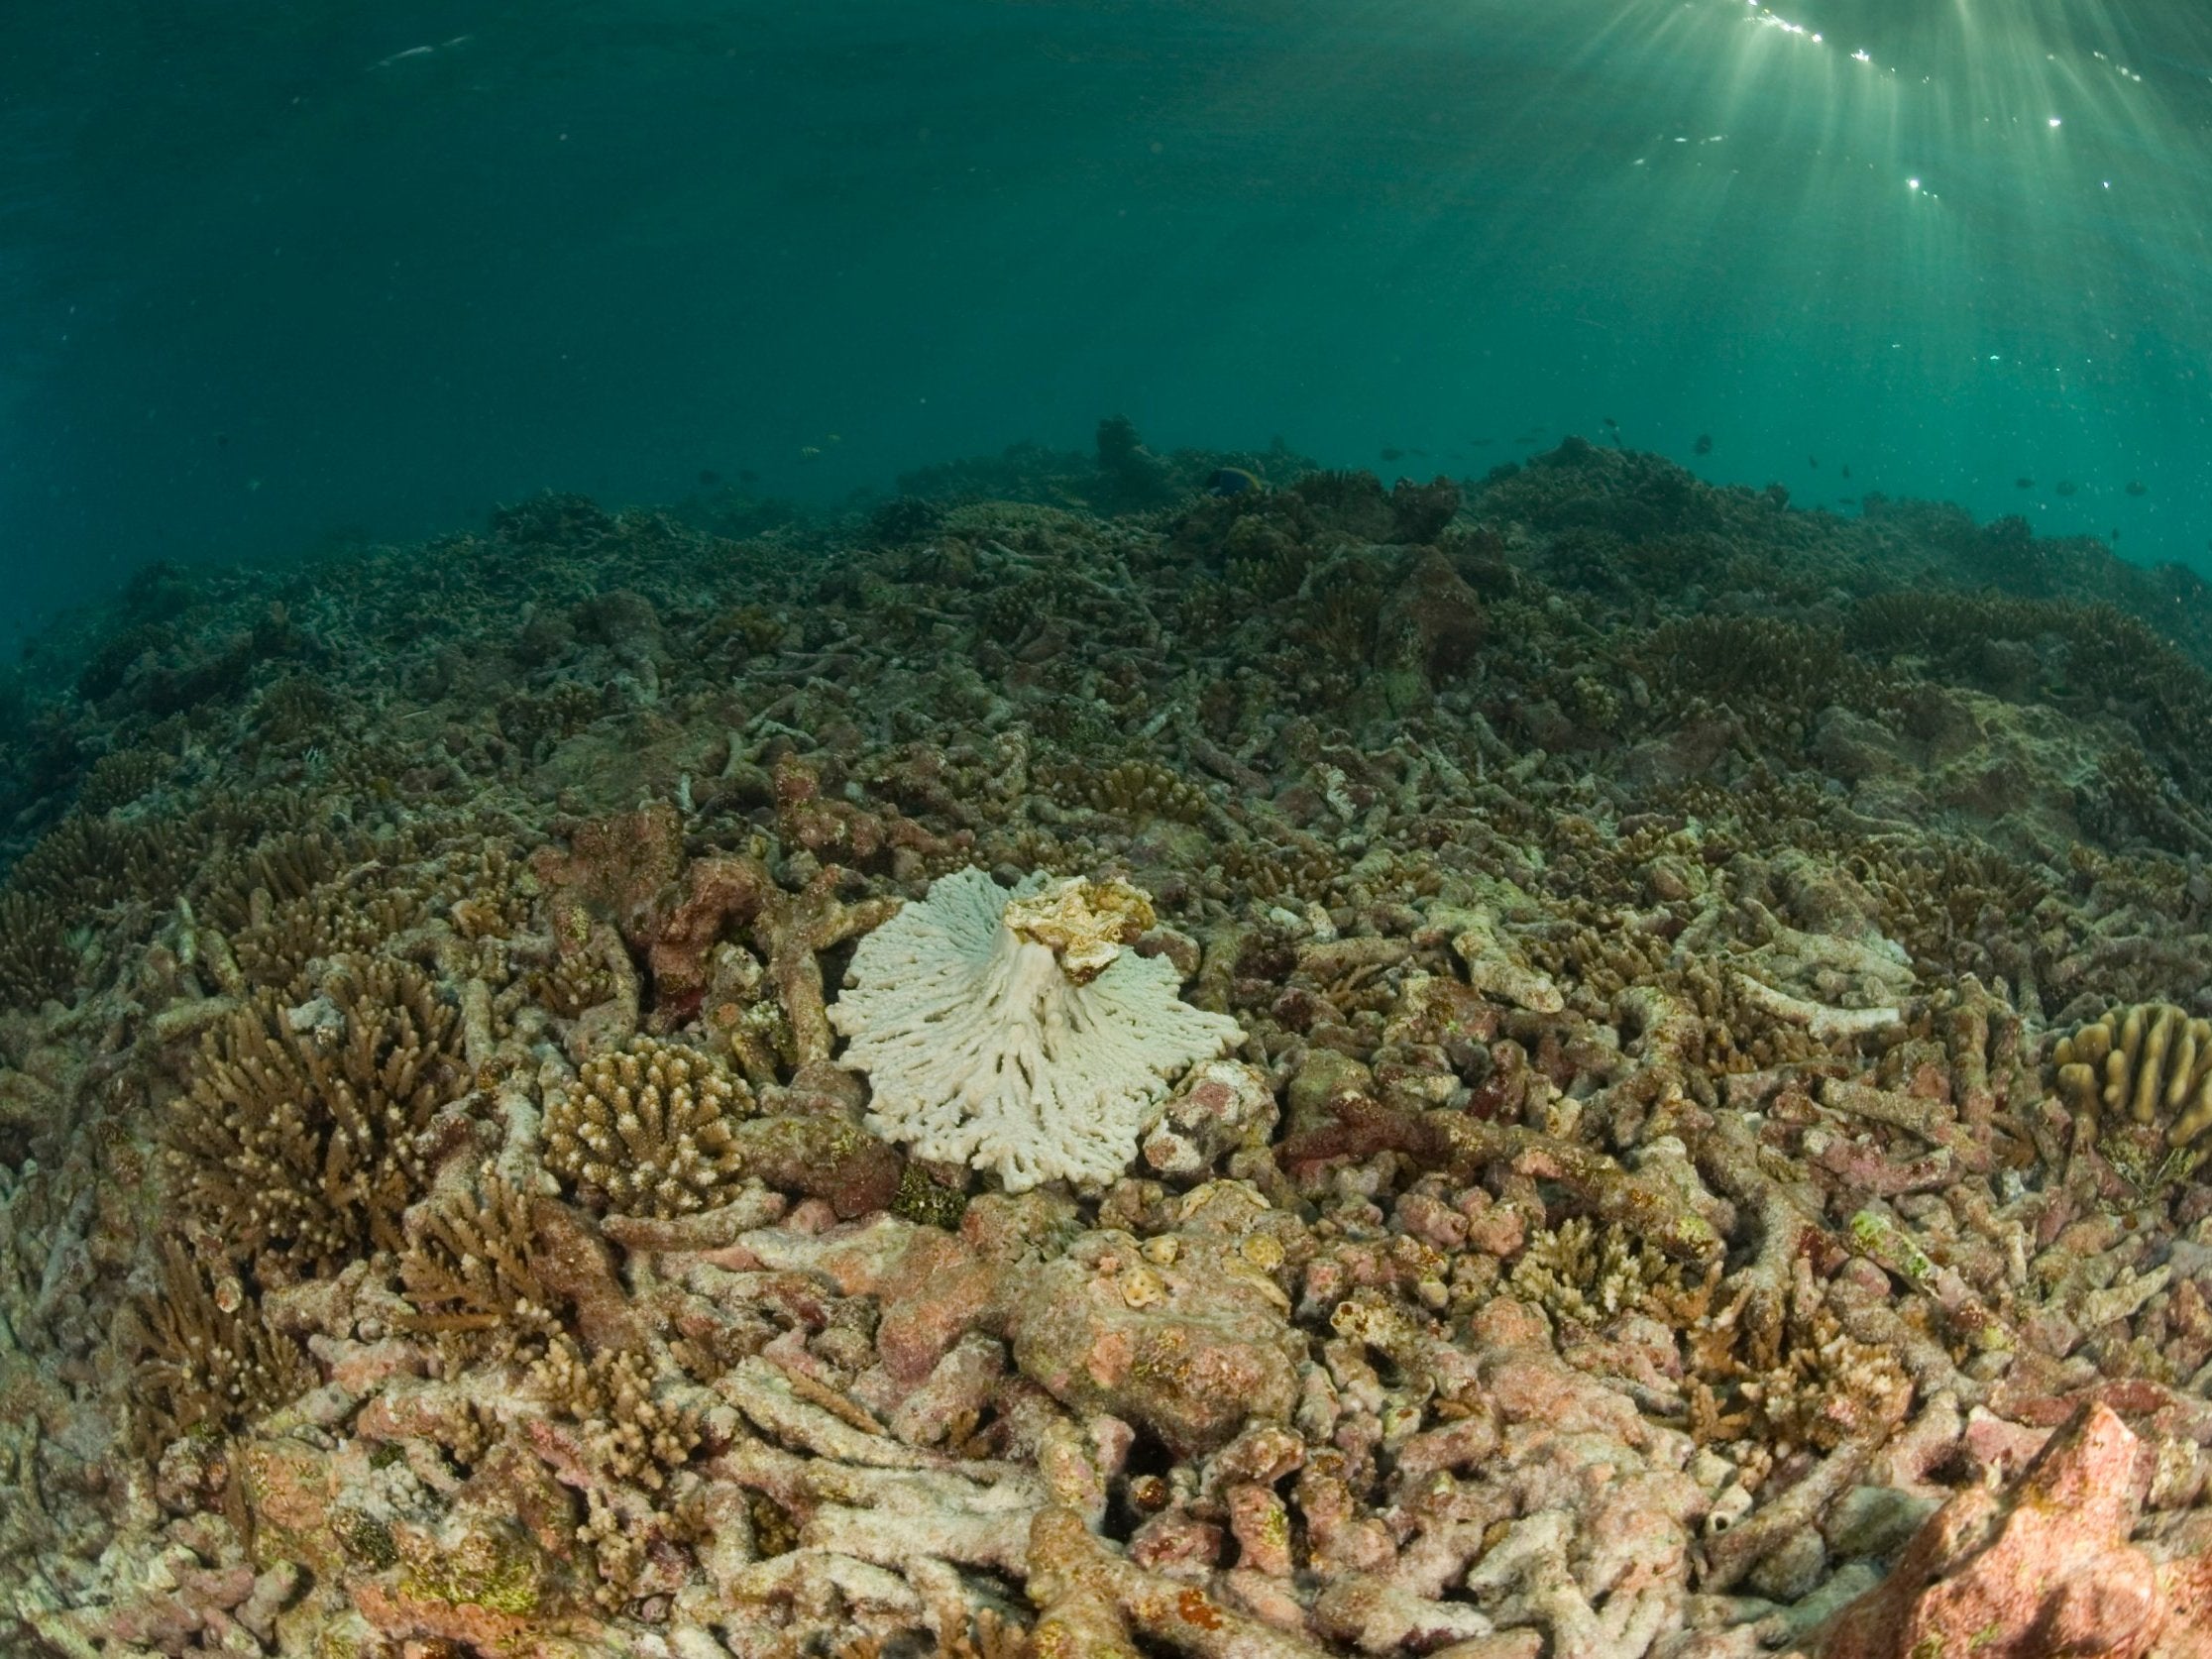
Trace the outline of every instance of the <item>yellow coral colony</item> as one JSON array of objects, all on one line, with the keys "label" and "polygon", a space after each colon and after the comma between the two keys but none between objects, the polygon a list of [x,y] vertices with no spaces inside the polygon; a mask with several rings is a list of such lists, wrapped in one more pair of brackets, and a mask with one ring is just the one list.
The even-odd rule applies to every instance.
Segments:
[{"label": "yellow coral colony", "polygon": [[1183,1004],[1173,964],[1127,948],[1154,921],[1147,895],[1123,881],[1030,877],[1011,894],[971,867],[938,880],[925,902],[912,904],[861,941],[831,1020],[851,1041],[841,1063],[867,1074],[873,1091],[869,1127],[926,1157],[995,1170],[1010,1192],[1057,1178],[1100,1184],[1121,1175],[1134,1156],[1145,1113],[1188,1065],[1222,1054],[1244,1039],[1236,1022]]},{"label": "yellow coral colony", "polygon": [[2058,1090],[2081,1126],[2085,1144],[2093,1143],[2102,1128],[2125,1123],[2146,1128],[2165,1119],[2164,1145],[2175,1152],[2187,1149],[2212,1126],[2212,1022],[2192,1018],[2171,1004],[2144,1004],[2117,1009],[2058,1042],[2053,1052]]}]

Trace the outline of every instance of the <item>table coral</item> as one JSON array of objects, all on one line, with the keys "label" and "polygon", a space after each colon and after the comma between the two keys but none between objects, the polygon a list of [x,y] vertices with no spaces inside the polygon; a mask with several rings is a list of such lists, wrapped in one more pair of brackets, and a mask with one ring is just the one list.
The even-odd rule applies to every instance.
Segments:
[{"label": "table coral", "polygon": [[993,1169],[1012,1191],[1054,1177],[1100,1182],[1120,1174],[1133,1159],[1143,1111],[1164,1092],[1168,1076],[1241,1041],[1236,1022],[1180,1003],[1172,963],[1125,948],[1151,920],[1150,904],[1128,884],[1030,880],[1009,894],[972,867],[940,880],[926,904],[911,905],[863,940],[831,1018],[851,1040],[842,1063],[867,1073],[874,1093],[869,1120],[880,1134],[909,1143],[924,1157]]}]

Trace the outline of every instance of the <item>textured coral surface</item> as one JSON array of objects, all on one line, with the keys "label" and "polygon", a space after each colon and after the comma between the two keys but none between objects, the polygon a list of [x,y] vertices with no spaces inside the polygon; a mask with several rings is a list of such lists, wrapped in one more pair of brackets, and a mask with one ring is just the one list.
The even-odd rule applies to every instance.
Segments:
[{"label": "textured coral surface", "polygon": [[[824,520],[727,499],[665,515],[551,496],[498,512],[484,532],[261,571],[153,567],[110,607],[32,643],[0,774],[0,1650],[33,1655],[1098,1656],[1451,1655],[1453,1659],[2203,1655],[2212,1606],[2212,1188],[2199,1174],[2212,1061],[2212,605],[2188,577],[1877,496],[1849,521],[1578,441],[1465,487],[1317,471],[1286,452],[1157,456],[1111,421],[1094,458],[1028,449],[918,475],[902,498]],[[1099,1110],[1047,1158],[986,1145],[965,1114],[981,1099],[1028,1106],[1061,1060]],[[902,1096],[892,1040],[988,1063],[995,1087]],[[923,923],[964,893],[982,968],[946,969]],[[1201,495],[1221,466],[1261,487]],[[1129,1051],[1102,1059],[1106,1002]]]}]

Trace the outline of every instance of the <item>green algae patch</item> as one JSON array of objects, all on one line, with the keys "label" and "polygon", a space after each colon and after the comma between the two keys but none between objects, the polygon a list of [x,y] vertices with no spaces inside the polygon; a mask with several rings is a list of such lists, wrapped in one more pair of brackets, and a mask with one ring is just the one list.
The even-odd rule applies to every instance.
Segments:
[{"label": "green algae patch", "polygon": [[910,1161],[905,1167],[891,1205],[894,1213],[917,1224],[937,1227],[949,1231],[957,1231],[968,1204],[968,1195],[963,1191],[940,1183],[923,1169],[918,1162]]},{"label": "green algae patch", "polygon": [[479,1607],[513,1617],[529,1617],[540,1609],[548,1596],[544,1558],[529,1542],[503,1529],[471,1529],[454,1540],[410,1539],[398,1584],[399,1595],[408,1600]]},{"label": "green algae patch", "polygon": [[379,1571],[396,1564],[400,1555],[390,1528],[387,1523],[358,1509],[341,1507],[331,1511],[331,1532],[349,1560]]}]

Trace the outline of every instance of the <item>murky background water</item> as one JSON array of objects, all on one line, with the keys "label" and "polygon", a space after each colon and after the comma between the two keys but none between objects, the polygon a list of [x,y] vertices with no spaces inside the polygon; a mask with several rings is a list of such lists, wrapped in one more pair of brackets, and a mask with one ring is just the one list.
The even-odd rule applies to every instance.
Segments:
[{"label": "murky background water", "polygon": [[231,4],[188,8],[91,0],[17,9],[0,46],[0,556],[11,578],[0,629],[106,590],[150,558],[259,557],[474,524],[489,504],[553,486],[619,502],[673,499],[715,481],[830,506],[916,466],[1025,440],[1083,447],[1101,413],[1127,412],[1155,445],[1290,443],[1333,464],[1471,475],[1576,430],[1849,512],[1866,491],[1942,497],[2047,529],[2117,534],[2125,556],[2212,565],[2212,19],[2195,5],[1702,0],[842,0],[837,4]]}]

